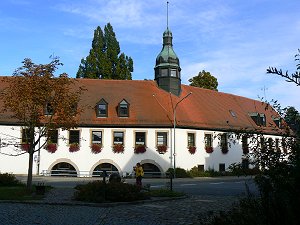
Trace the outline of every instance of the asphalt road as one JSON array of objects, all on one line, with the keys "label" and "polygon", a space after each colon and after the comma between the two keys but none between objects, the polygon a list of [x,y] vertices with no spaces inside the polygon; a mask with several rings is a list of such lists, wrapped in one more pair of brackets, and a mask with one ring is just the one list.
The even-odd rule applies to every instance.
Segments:
[{"label": "asphalt road", "polygon": [[[181,191],[193,195],[203,195],[226,196],[239,196],[245,194],[248,187],[251,193],[257,193],[257,189],[253,180],[251,177],[218,177],[214,178],[177,178],[172,181],[173,186],[173,190],[177,191]],[[33,176],[33,183],[43,183],[55,187],[66,188],[70,188],[74,187],[79,184],[84,184],[96,180],[102,180],[102,178],[95,178],[73,177],[61,177],[39,176]],[[143,185],[149,185],[153,189],[165,188],[170,186],[170,179],[149,179],[143,179]],[[17,178],[26,183],[26,176],[17,176]],[[135,179],[126,179],[125,182],[130,183],[135,183]]]}]

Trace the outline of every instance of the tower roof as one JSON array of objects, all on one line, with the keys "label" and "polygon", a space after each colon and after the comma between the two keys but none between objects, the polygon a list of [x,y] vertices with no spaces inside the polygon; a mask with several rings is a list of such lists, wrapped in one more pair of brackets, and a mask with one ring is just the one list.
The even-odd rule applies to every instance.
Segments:
[{"label": "tower roof", "polygon": [[171,32],[168,27],[164,32],[163,35],[163,47],[161,51],[158,55],[156,59],[156,66],[154,67],[165,66],[172,66],[179,67],[179,59],[173,49],[172,38],[172,32]]}]

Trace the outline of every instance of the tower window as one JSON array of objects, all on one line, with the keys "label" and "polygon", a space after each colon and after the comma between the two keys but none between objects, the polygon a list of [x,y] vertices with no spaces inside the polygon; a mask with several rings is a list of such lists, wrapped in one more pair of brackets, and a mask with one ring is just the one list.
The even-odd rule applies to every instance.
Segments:
[{"label": "tower window", "polygon": [[164,77],[168,76],[168,69],[161,69],[161,76],[165,76]]},{"label": "tower window", "polygon": [[177,70],[175,69],[171,69],[171,73],[170,76],[173,77],[177,77]]}]

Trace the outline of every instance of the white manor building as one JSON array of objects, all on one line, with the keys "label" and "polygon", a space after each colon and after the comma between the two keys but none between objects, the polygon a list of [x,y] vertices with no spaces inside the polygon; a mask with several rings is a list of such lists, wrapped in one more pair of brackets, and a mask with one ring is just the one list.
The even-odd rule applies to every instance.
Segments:
[{"label": "white manor building", "polygon": [[[35,153],[33,174],[73,174],[79,176],[89,176],[98,175],[100,170],[117,171],[123,175],[131,172],[134,165],[138,162],[142,164],[146,173],[158,176],[163,175],[168,168],[176,166],[185,169],[190,169],[196,166],[202,170],[213,169],[217,171],[227,169],[230,164],[242,161],[247,139],[243,138],[233,145],[228,139],[227,132],[241,131],[248,133],[262,132],[267,138],[272,138],[277,145],[281,137],[282,132],[279,115],[271,108],[266,108],[264,103],[248,98],[185,85],[181,84],[179,60],[172,47],[172,34],[168,28],[163,35],[163,47],[156,59],[155,72],[155,80],[124,80],[78,79],[80,84],[87,89],[83,94],[80,104],[89,105],[80,116],[80,124],[77,129],[68,131],[57,130],[49,133],[53,146]],[[23,154],[17,157],[9,156],[13,153],[24,151],[24,130],[6,115],[1,113],[0,118],[0,172],[9,172],[17,174],[26,174],[28,167],[28,154]],[[214,138],[216,134],[222,134],[220,139]],[[71,143],[79,143],[78,147]]]}]

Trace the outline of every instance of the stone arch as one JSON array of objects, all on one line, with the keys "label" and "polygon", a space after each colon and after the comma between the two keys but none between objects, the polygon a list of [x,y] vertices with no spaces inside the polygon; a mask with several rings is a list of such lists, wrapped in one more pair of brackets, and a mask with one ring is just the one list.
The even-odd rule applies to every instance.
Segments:
[{"label": "stone arch", "polygon": [[94,171],[98,165],[99,166],[101,164],[107,163],[112,165],[117,168],[119,174],[122,176],[123,173],[119,165],[112,160],[110,159],[102,159],[98,161],[92,166],[90,172],[88,173],[92,176]]},{"label": "stone arch", "polygon": [[[153,165],[155,167],[159,170],[159,172],[157,171],[152,171],[153,173],[151,176],[151,171],[149,171],[149,175],[148,176],[153,177],[161,177],[165,176],[165,173],[161,166],[156,162],[154,160],[148,159],[143,159],[145,160],[141,160],[140,164],[145,166],[147,164]],[[148,169],[144,168],[145,172],[145,176],[147,176],[147,171],[147,170]]]},{"label": "stone arch", "polygon": [[73,162],[69,159],[67,158],[62,158],[58,159],[51,164],[48,168],[48,170],[50,173],[51,175],[51,171],[53,167],[60,163],[67,163],[71,165],[76,171],[77,176],[80,176],[80,172],[78,166]]}]

